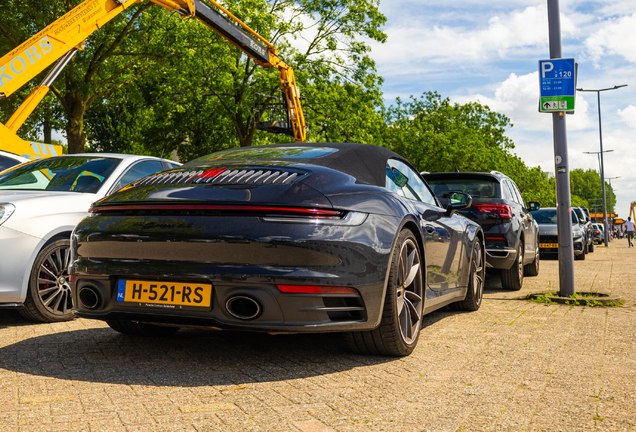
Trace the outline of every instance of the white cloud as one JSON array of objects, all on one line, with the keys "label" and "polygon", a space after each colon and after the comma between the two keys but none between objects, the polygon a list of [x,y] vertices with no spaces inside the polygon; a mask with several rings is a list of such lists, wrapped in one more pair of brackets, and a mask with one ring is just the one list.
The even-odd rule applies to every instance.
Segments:
[{"label": "white cloud", "polygon": [[633,43],[636,39],[636,13],[629,16],[625,16],[605,22],[602,28],[591,35],[585,40],[585,44],[588,49],[592,59],[597,63],[603,56],[612,55],[620,55],[629,62],[636,63],[636,44]]},{"label": "white cloud", "polygon": [[633,129],[636,129],[636,106],[630,105],[623,110],[619,109],[617,111],[618,115],[623,119],[624,123]]},{"label": "white cloud", "polygon": [[[524,75],[518,76],[513,73],[503,82],[499,84],[494,92],[494,97],[489,97],[479,94],[452,97],[453,101],[463,103],[470,101],[476,101],[489,106],[491,110],[502,113],[510,118],[516,129],[521,129],[529,131],[551,131],[552,125],[552,115],[538,112],[539,90],[538,71]],[[576,101],[576,113],[568,118],[568,130],[578,130],[588,128],[592,123],[588,115],[588,102],[579,95]]]},{"label": "white cloud", "polygon": [[410,16],[387,28],[388,41],[385,45],[373,43],[373,56],[383,69],[388,69],[385,74],[414,72],[427,69],[427,65],[420,62],[432,62],[436,64],[469,62],[486,63],[493,61],[493,57],[500,59],[506,56],[513,50],[523,47],[547,47],[547,24],[545,7],[528,7],[522,11],[512,13],[508,15],[499,15],[489,18],[481,28],[452,27],[444,24],[429,25],[421,20],[422,16]]}]

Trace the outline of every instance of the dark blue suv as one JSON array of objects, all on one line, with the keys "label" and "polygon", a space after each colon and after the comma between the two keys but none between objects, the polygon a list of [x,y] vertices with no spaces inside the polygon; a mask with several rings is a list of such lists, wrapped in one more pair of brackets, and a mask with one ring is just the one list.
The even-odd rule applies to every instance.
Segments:
[{"label": "dark blue suv", "polygon": [[502,285],[505,289],[518,290],[522,287],[524,275],[535,276],[539,274],[539,226],[532,216],[531,211],[539,209],[540,205],[536,201],[526,204],[516,184],[508,176],[496,171],[489,173],[448,172],[444,173],[422,173],[423,177],[433,190],[442,205],[446,205],[449,191],[457,191],[470,194],[473,199],[471,207],[458,212],[479,223],[483,228],[486,238],[486,267],[500,269]]}]

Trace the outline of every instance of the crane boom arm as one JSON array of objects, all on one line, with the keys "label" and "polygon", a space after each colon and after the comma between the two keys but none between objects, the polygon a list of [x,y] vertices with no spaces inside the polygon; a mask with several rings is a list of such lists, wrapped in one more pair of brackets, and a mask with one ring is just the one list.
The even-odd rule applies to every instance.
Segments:
[{"label": "crane boom arm", "polygon": [[[42,154],[30,154],[34,144],[7,135],[16,132],[47,93],[53,80],[78,49],[82,49],[85,39],[129,7],[147,0],[86,0],[66,14],[7,54],[0,59],[0,98],[8,97],[60,58],[63,59],[45,79],[41,85],[37,86],[16,112],[0,130],[0,138],[5,144],[2,149],[27,156],[42,157]],[[306,139],[305,122],[293,70],[279,58],[277,52],[272,45],[225,9],[213,0],[209,0],[215,7],[200,0],[148,0],[170,10],[177,12],[185,17],[195,17],[245,53],[259,65],[266,68],[275,67],[279,70],[281,90],[284,92],[294,137],[298,142]],[[61,153],[60,146],[54,146],[56,151]],[[224,12],[226,16],[222,15],[216,8]]]},{"label": "crane boom arm", "polygon": [[[8,97],[72,49],[81,45],[87,37],[132,5],[146,0],[86,0],[0,59],[0,97]],[[183,14],[193,14],[194,10],[192,0],[149,0],[168,9],[177,11]]]}]

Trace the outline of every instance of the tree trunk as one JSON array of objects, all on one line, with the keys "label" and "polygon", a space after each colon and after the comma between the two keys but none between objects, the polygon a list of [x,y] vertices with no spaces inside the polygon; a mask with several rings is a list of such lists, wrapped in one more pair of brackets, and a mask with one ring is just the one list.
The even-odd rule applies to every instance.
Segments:
[{"label": "tree trunk", "polygon": [[66,127],[68,150],[69,154],[83,153],[86,139],[84,130],[83,119],[85,111],[86,102],[82,96],[76,93],[72,95],[67,95],[66,99],[67,117],[68,121]]},{"label": "tree trunk", "polygon": [[239,138],[239,143],[240,147],[245,147],[252,146],[255,132],[255,126],[256,125],[252,124],[244,128],[242,123],[240,130],[238,134]]},{"label": "tree trunk", "polygon": [[47,119],[46,118],[43,122],[43,132],[44,138],[43,142],[46,143],[51,143],[52,135],[52,128],[51,121]]}]

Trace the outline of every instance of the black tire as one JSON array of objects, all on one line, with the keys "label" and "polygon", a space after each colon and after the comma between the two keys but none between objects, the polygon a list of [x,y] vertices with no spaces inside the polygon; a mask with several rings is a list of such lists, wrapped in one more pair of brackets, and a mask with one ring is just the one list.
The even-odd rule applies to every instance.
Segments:
[{"label": "black tire", "polygon": [[586,253],[584,252],[578,255],[575,255],[575,260],[580,260],[582,261],[586,259]]},{"label": "black tire", "polygon": [[508,290],[517,291],[521,289],[523,284],[524,269],[523,262],[524,244],[520,239],[518,246],[517,256],[513,264],[510,269],[501,269],[501,280],[503,288]]},{"label": "black tire", "polygon": [[72,320],[74,316],[71,310],[72,306],[71,290],[68,281],[68,267],[70,259],[70,239],[60,239],[45,246],[38,254],[31,270],[26,297],[23,308],[19,309],[20,314],[29,320],[43,322],[60,322]]},{"label": "black tire", "polygon": [[594,239],[589,245],[589,247],[588,251],[591,253],[595,252],[594,251],[595,243]]},{"label": "black tire", "polygon": [[423,312],[424,301],[425,279],[423,275],[423,263],[417,241],[413,233],[407,229],[403,229],[399,234],[391,262],[390,270],[381,322],[378,328],[370,331],[362,331],[345,333],[344,338],[350,350],[357,353],[377,355],[396,356],[405,356],[410,354],[417,344],[420,332]]},{"label": "black tire", "polygon": [[172,327],[155,325],[144,323],[128,320],[108,320],[107,323],[112,329],[123,334],[134,336],[169,336],[179,331],[179,327]]},{"label": "black tire", "polygon": [[482,302],[485,280],[484,249],[483,244],[481,239],[477,238],[474,244],[471,260],[469,281],[466,296],[463,301],[456,302],[451,304],[452,310],[475,311],[479,309]]},{"label": "black tire", "polygon": [[524,276],[538,276],[540,268],[540,260],[539,243],[537,238],[535,241],[535,257],[533,261],[529,264],[524,267]]}]

